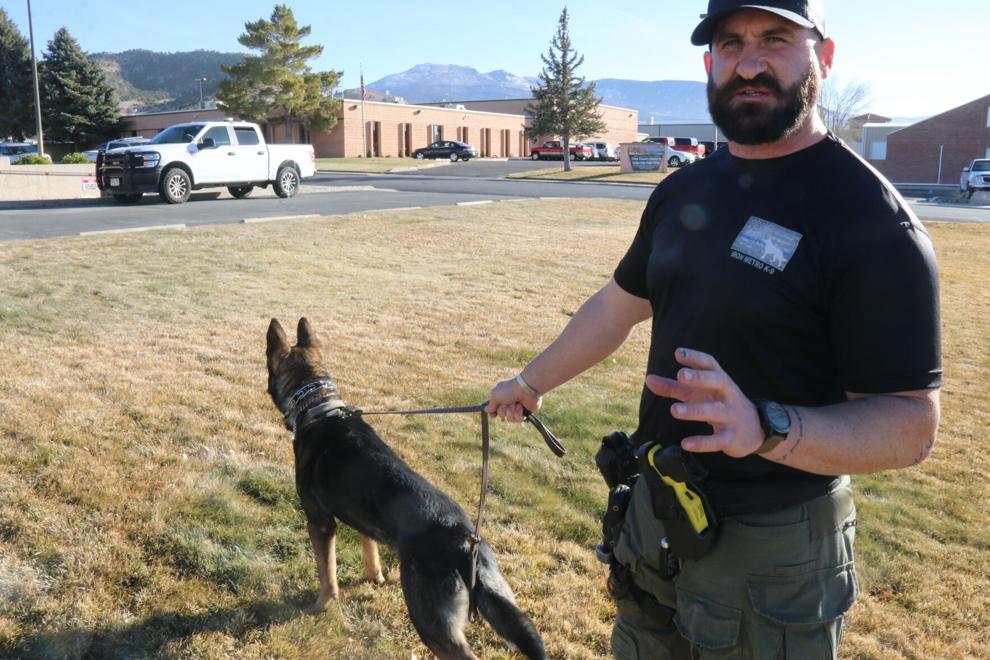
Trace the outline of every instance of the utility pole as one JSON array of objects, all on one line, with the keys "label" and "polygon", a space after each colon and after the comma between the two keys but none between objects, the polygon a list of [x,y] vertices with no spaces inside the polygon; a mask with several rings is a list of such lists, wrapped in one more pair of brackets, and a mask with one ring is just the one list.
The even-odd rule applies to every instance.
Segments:
[{"label": "utility pole", "polygon": [[366,157],[368,155],[367,142],[367,128],[365,124],[364,113],[364,106],[366,93],[365,90],[363,74],[363,63],[359,64],[360,78],[361,110],[362,138],[363,151],[362,152],[362,157]]},{"label": "utility pole", "polygon": [[38,155],[44,157],[44,146],[40,102],[40,95],[38,75],[33,33],[33,26],[31,8],[31,1],[27,0],[30,42],[34,89],[37,140],[38,144]]},{"label": "utility pole", "polygon": [[204,77],[197,78],[199,85],[199,92],[200,104],[199,106],[201,110],[205,109],[203,93],[203,83],[208,79]]}]

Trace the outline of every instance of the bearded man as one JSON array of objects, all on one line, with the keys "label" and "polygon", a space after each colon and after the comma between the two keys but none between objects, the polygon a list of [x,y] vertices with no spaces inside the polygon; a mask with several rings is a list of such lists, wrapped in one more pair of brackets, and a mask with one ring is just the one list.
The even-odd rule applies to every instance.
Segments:
[{"label": "bearded man", "polygon": [[824,8],[818,0],[712,1],[691,42],[704,46],[711,116],[728,139],[728,147],[665,178],[649,200],[632,243],[607,284],[584,303],[556,340],[514,377],[493,387],[488,412],[518,422],[526,409],[538,410],[544,394],[599,362],[622,344],[635,324],[651,318],[652,336],[638,425],[630,444],[638,450],[640,475],[625,475],[632,489],[610,553],[609,589],[618,602],[611,649],[617,658],[835,658],[845,613],[858,596],[853,554],[856,517],[849,475],[913,466],[928,457],[938,424],[941,371],[937,268],[929,235],[892,186],[824,127],[816,108],[821,82],[830,73],[836,46],[824,33]]}]

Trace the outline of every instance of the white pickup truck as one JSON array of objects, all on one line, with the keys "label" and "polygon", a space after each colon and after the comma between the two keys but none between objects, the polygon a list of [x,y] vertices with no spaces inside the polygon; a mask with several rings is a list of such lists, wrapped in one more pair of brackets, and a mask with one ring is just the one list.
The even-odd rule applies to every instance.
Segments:
[{"label": "white pickup truck", "polygon": [[297,194],[301,179],[315,174],[315,153],[312,145],[266,145],[258,125],[252,123],[233,121],[201,121],[170,126],[143,145],[98,154],[96,168],[98,187],[121,203],[137,203],[146,192],[157,192],[163,201],[173,204],[185,202],[193,190],[211,187],[226,187],[233,196],[240,198],[248,196],[255,187],[267,187],[270,183],[278,197],[287,198]]}]

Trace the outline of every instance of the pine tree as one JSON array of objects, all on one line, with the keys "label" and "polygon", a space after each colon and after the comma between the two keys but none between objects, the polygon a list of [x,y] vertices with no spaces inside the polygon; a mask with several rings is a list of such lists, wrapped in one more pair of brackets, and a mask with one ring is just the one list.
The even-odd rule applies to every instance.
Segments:
[{"label": "pine tree", "polygon": [[585,79],[574,73],[584,60],[572,47],[568,29],[568,12],[565,6],[560,16],[557,30],[546,55],[541,56],[544,66],[539,76],[541,85],[532,89],[534,102],[528,106],[527,111],[531,118],[531,126],[526,131],[531,138],[543,135],[561,136],[563,149],[564,171],[570,171],[570,138],[579,139],[607,131],[607,126],[597,111],[602,99],[595,96],[595,83],[585,84]]},{"label": "pine tree", "polygon": [[34,111],[33,80],[28,40],[23,37],[4,9],[0,7],[0,141],[9,136],[22,141],[26,135],[32,134],[36,131]]},{"label": "pine tree", "polygon": [[113,90],[99,66],[88,59],[77,42],[66,29],[62,27],[48,44],[39,73],[42,113],[46,137],[55,142],[72,143],[76,149],[81,145],[90,145],[108,137],[113,133],[119,119],[118,104]]},{"label": "pine tree", "polygon": [[311,130],[328,131],[336,125],[340,101],[332,99],[332,90],[338,85],[342,71],[313,72],[307,64],[308,60],[319,56],[323,50],[321,45],[303,46],[299,43],[312,32],[310,26],[298,26],[290,8],[284,5],[276,5],[269,20],[262,19],[245,24],[246,32],[237,39],[245,47],[259,51],[260,55],[247,55],[242,63],[221,67],[231,78],[221,82],[216,97],[219,105],[241,118],[261,122],[276,117],[284,119],[287,135],[291,135],[292,120],[297,119]]}]

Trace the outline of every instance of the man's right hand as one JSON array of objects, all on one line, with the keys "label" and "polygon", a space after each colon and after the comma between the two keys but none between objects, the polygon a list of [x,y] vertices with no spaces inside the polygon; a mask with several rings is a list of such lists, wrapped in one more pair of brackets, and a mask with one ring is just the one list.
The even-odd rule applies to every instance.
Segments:
[{"label": "man's right hand", "polygon": [[488,404],[485,409],[488,414],[493,417],[498,417],[508,421],[521,422],[525,419],[524,407],[534,414],[542,406],[542,397],[534,397],[525,392],[514,378],[501,381],[492,389]]}]

